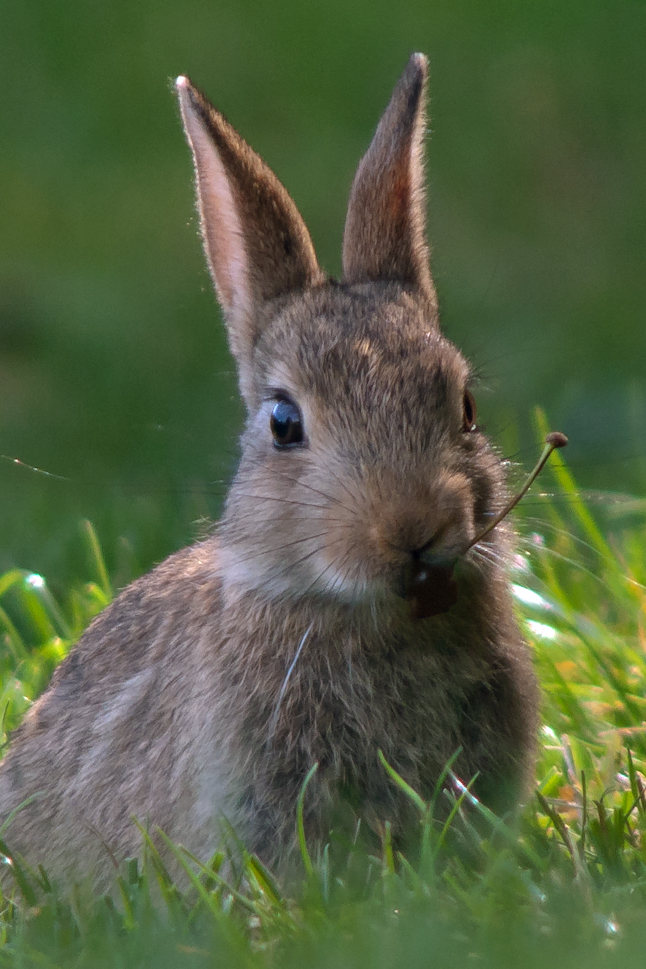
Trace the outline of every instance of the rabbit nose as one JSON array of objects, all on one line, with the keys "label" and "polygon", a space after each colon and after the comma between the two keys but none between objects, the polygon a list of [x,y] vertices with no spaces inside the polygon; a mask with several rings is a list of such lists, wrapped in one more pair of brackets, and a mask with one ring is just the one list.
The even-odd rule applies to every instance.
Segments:
[{"label": "rabbit nose", "polygon": [[413,560],[421,562],[427,565],[433,566],[438,564],[442,557],[438,550],[449,529],[449,524],[446,524],[436,530],[426,542],[418,547],[410,550],[410,554]]},{"label": "rabbit nose", "polygon": [[444,523],[438,527],[436,523],[432,523],[429,528],[429,522],[425,521],[422,514],[401,514],[397,517],[394,516],[387,529],[380,529],[386,545],[401,555],[409,556],[414,560],[419,560],[433,565],[442,557],[441,546],[450,529],[451,523]]}]

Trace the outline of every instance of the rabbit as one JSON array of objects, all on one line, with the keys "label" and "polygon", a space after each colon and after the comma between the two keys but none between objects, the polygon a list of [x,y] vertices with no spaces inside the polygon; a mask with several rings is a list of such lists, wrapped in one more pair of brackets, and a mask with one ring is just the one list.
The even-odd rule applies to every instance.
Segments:
[{"label": "rabbit", "polygon": [[369,824],[405,825],[407,800],[386,773],[378,752],[422,797],[430,797],[448,761],[458,777],[495,811],[512,811],[529,787],[535,756],[539,694],[530,654],[515,619],[507,571],[514,535],[503,521],[480,543],[468,546],[506,502],[505,467],[477,423],[470,365],[441,332],[425,234],[424,164],[426,57],[414,53],[397,85],[351,187],[343,241],[343,278],[338,282],[321,271],[305,224],[289,194],[264,162],[185,76],[176,80],[181,115],[194,162],[201,233],[247,410],[239,463],[218,525],[208,537],[170,557],[124,590],[92,623],[15,733],[0,768],[0,819],[10,819],[3,836],[11,848],[65,884],[86,877],[105,888],[122,859],[142,852],[142,837],[132,817],[207,859],[222,841],[222,818],[262,861],[280,873],[295,855],[296,801],[310,767],[319,764],[304,799],[304,830],[313,845],[324,843],[337,804],[348,803]]}]

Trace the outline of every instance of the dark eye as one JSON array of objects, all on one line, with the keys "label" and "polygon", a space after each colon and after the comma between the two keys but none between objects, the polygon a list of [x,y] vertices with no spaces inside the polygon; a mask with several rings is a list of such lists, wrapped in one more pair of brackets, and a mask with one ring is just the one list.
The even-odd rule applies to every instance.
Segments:
[{"label": "dark eye", "polygon": [[270,426],[275,446],[281,448],[302,443],[303,439],[303,430],[301,413],[296,404],[290,400],[280,399],[275,405],[271,413]]},{"label": "dark eye", "polygon": [[467,389],[464,394],[463,405],[463,431],[468,432],[476,430],[477,414],[476,402],[471,392]]}]

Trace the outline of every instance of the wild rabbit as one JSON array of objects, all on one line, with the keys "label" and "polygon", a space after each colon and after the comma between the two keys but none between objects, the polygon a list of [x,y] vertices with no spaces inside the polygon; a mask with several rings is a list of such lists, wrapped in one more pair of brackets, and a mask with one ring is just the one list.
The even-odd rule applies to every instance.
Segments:
[{"label": "wild rabbit", "polygon": [[508,576],[510,533],[506,522],[469,547],[507,501],[503,466],[477,424],[468,363],[440,331],[426,243],[423,171],[427,59],[415,53],[398,83],[352,185],[343,244],[343,279],[338,283],[320,270],[307,228],[288,193],[259,157],[184,76],[176,84],[185,130],[193,155],[205,253],[224,315],[248,413],[239,468],[214,535],[176,554],[130,586],[95,620],[16,732],[0,770],[0,818],[37,793],[12,819],[4,837],[13,848],[67,883],[85,873],[105,886],[114,860],[138,853],[142,839],[130,817],[162,830],[205,859],[219,843],[218,819],[227,818],[246,845],[270,865],[283,865],[295,845],[295,802],[309,767],[320,764],[306,797],[305,822],[309,838],[324,838],[333,805],[345,796],[363,817],[402,821],[406,806],[378,759],[378,751],[421,795],[429,795],[448,760],[459,750],[452,769],[466,782],[478,773],[474,791],[495,809],[508,809],[523,793],[532,769],[537,721],[537,689],[529,654],[514,618]]}]

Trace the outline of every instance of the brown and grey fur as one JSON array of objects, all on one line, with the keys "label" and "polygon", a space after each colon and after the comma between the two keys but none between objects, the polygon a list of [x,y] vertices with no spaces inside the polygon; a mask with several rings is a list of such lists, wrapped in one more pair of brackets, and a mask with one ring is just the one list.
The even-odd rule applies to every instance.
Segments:
[{"label": "brown and grey fur", "polygon": [[[101,885],[110,880],[111,860],[139,852],[141,841],[132,814],[206,858],[218,843],[218,819],[226,816],[246,844],[270,864],[284,864],[294,844],[295,799],[310,766],[320,764],[306,800],[309,836],[323,839],[333,805],[344,791],[367,817],[401,819],[404,807],[378,760],[377,750],[425,797],[430,794],[447,760],[461,747],[454,769],[466,781],[479,771],[476,789],[495,808],[510,808],[525,789],[532,766],[537,716],[537,691],[528,651],[515,622],[505,565],[510,538],[503,524],[458,561],[459,599],[448,612],[415,622],[400,595],[404,570],[430,540],[429,559],[446,560],[459,555],[505,500],[504,470],[483,434],[464,428],[463,399],[470,377],[467,361],[440,333],[424,235],[423,164],[425,58],[413,55],[355,177],[346,223],[341,283],[328,280],[319,268],[307,229],[286,191],[257,155],[184,77],[177,84],[184,124],[194,157],[205,250],[225,317],[248,411],[240,464],[215,535],[176,554],[129,587],[96,619],[17,731],[0,770],[0,818],[37,791],[39,795],[15,816],[5,836],[10,845],[66,882],[87,872]],[[302,411],[307,446],[280,451],[273,444],[269,423],[277,389],[296,400]]]}]

